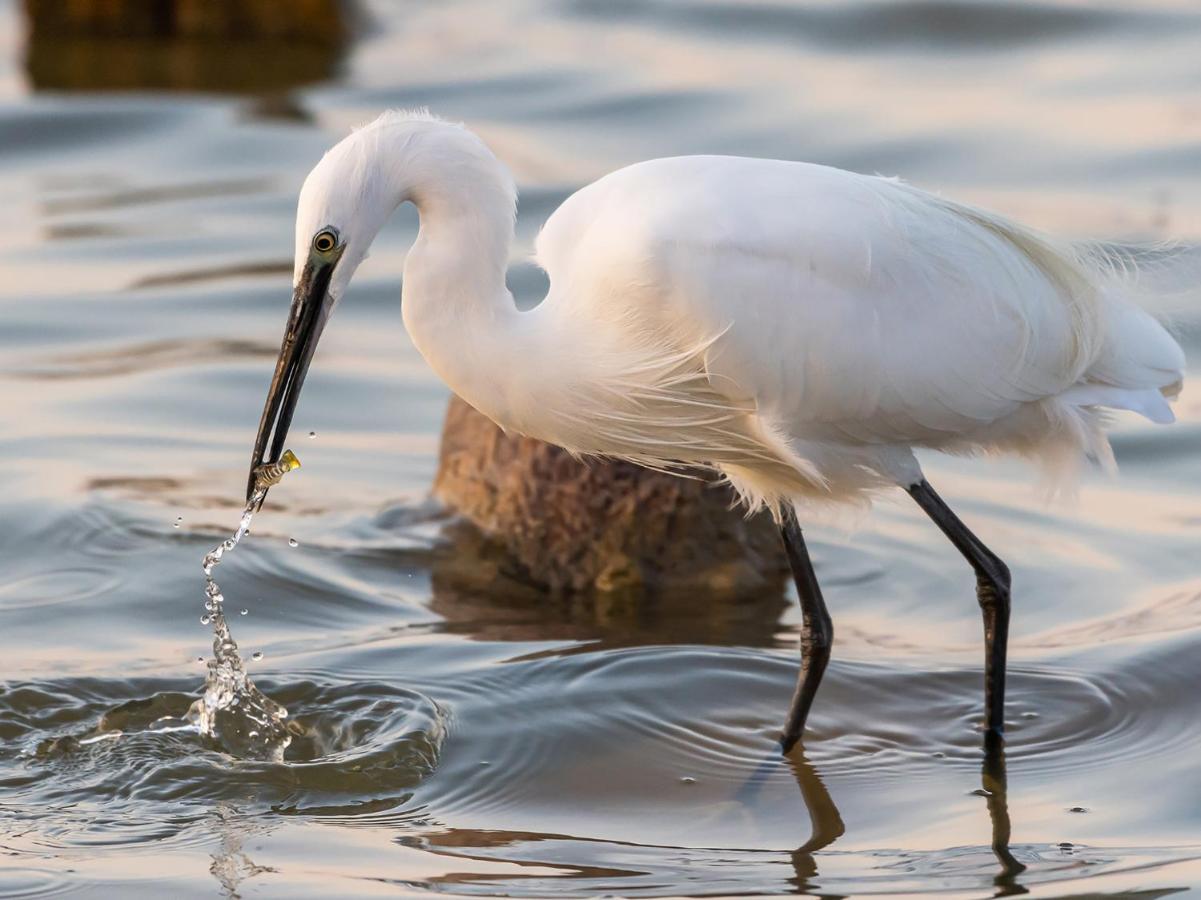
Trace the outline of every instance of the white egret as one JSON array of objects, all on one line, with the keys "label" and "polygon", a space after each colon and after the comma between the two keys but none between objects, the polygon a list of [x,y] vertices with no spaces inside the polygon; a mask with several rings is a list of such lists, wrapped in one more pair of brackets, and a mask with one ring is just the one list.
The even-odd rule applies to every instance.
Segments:
[{"label": "white egret", "polygon": [[796,517],[808,502],[861,502],[877,490],[899,486],[911,495],[972,566],[985,625],[985,732],[998,746],[1002,733],[1010,580],[1008,568],[954,515],[922,475],[913,447],[962,453],[1010,451],[1029,457],[1066,479],[1081,458],[1111,460],[1103,408],[1129,409],[1161,424],[1174,420],[1167,402],[1182,386],[1184,353],[1164,328],[1134,301],[1135,284],[1107,260],[979,209],[958,204],[896,181],[795,162],[714,156],[656,159],[616,171],[573,194],[547,221],[537,240],[537,260],[549,276],[549,295],[534,309],[518,311],[504,281],[514,232],[516,197],[512,176],[471,131],[422,112],[388,112],[335,145],[307,176],[297,207],[294,301],[259,429],[251,466],[279,459],[303,381],[322,330],[381,227],[400,204],[414,203],[421,229],[404,265],[402,318],[418,351],[455,392],[501,426],[584,454],[621,458],[657,468],[710,466],[726,477],[751,509],[767,507],[779,522],[803,610],[801,673],[782,738],[785,751],[798,740],[830,654],[833,629]]}]

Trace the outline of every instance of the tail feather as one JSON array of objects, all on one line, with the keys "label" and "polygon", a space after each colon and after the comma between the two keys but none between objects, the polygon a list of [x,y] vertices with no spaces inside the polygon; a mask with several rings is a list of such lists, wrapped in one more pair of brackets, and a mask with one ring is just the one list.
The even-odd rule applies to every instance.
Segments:
[{"label": "tail feather", "polygon": [[1103,313],[1105,333],[1100,353],[1085,374],[1084,381],[1133,391],[1150,390],[1157,392],[1176,386],[1183,378],[1185,359],[1182,348],[1161,323],[1144,309],[1124,299],[1110,296],[1104,299]]},{"label": "tail feather", "polygon": [[1129,410],[1140,414],[1152,422],[1158,424],[1172,424],[1175,420],[1175,416],[1163,392],[1158,389],[1131,389],[1099,384],[1079,384],[1061,394],[1060,399],[1072,405],[1083,407],[1096,406]]}]

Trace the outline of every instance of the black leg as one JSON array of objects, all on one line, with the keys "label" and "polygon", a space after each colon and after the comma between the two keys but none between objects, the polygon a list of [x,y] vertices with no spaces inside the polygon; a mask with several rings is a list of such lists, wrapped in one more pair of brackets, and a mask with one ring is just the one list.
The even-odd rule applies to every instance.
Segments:
[{"label": "black leg", "polygon": [[943,501],[925,479],[908,488],[908,492],[973,567],[977,578],[977,596],[983,614],[985,637],[985,732],[986,746],[999,744],[1003,741],[1004,723],[1004,697],[1008,632],[1010,613],[1010,573],[1006,565],[977,538]]},{"label": "black leg", "polygon": [[833,627],[799,525],[790,514],[781,527],[781,534],[796,585],[803,617],[801,637],[801,669],[781,742],[783,753],[790,751],[802,735],[809,711],[827,665],[833,640]]}]

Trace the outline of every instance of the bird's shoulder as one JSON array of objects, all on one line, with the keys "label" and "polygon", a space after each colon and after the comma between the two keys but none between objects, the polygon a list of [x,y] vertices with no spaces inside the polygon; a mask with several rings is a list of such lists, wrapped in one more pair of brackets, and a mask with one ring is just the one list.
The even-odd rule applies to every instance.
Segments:
[{"label": "bird's shoulder", "polygon": [[845,237],[862,244],[860,236],[883,211],[878,192],[888,186],[887,180],[808,163],[725,156],[685,156],[649,160],[614,171],[572,194],[548,219],[537,238],[536,251],[539,262],[552,273],[603,260],[608,264],[669,265],[686,255],[744,254],[788,260],[804,257],[803,250],[819,244],[829,246],[836,257],[846,256],[844,248],[831,246]]}]

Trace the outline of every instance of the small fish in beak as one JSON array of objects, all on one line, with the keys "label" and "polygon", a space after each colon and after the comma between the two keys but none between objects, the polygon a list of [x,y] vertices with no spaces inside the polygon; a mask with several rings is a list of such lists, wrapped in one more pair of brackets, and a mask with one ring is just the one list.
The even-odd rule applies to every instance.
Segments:
[{"label": "small fish in beak", "polygon": [[275,486],[282,479],[284,475],[293,470],[301,467],[300,461],[291,450],[285,450],[278,462],[260,465],[253,470],[254,487],[255,491]]}]

